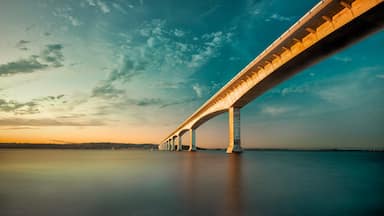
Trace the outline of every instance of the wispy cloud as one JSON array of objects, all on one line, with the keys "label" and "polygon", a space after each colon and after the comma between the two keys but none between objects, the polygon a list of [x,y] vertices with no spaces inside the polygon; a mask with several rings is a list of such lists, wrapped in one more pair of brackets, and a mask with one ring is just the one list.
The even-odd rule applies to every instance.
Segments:
[{"label": "wispy cloud", "polygon": [[[220,55],[220,48],[231,41],[232,36],[232,32],[219,31],[192,37],[185,30],[178,28],[169,28],[165,20],[155,19],[143,24],[134,30],[129,35],[121,34],[122,40],[127,41],[125,44],[118,48],[119,50],[116,63],[108,73],[107,78],[99,83],[92,91],[92,96],[106,99],[111,97],[116,99],[125,95],[126,93],[125,89],[130,87],[124,84],[135,79],[145,79],[151,88],[172,88],[190,86],[190,83],[186,83],[185,80],[190,80],[190,75],[192,74],[211,59]],[[182,79],[184,85],[174,83],[179,83]],[[147,95],[144,91],[139,94]],[[167,85],[158,85],[162,83],[167,83]],[[197,41],[191,39],[197,37]]]},{"label": "wispy cloud", "polygon": [[293,111],[293,108],[289,107],[277,106],[265,106],[261,108],[261,113],[273,116],[276,116],[288,113],[289,112]]},{"label": "wispy cloud", "polygon": [[196,94],[197,97],[200,98],[203,96],[203,88],[204,87],[200,86],[200,84],[196,83],[197,84],[193,84],[192,87],[192,88]]},{"label": "wispy cloud", "polygon": [[285,87],[282,89],[281,90],[281,95],[284,96],[290,95],[293,94],[297,94],[309,92],[309,86],[305,85],[300,85],[302,86],[297,86]]},{"label": "wispy cloud", "polygon": [[[106,2],[99,0],[86,0],[86,3],[89,3],[87,4],[93,7],[97,7],[101,12],[105,14],[110,12],[111,11],[109,7]],[[117,5],[116,2],[115,5]]]},{"label": "wispy cloud", "polygon": [[[113,8],[114,8],[124,14],[128,14],[128,11],[119,4],[115,2],[113,3],[112,4]],[[135,7],[133,5],[129,4],[128,7],[129,8],[131,9]]]},{"label": "wispy cloud", "polygon": [[28,58],[15,61],[0,65],[0,76],[9,76],[19,74],[28,73],[32,73],[32,72],[46,69],[50,67],[59,67],[63,66],[62,62],[64,61],[64,57],[62,53],[63,46],[60,44],[51,44],[46,46],[44,50],[38,55],[32,55]]},{"label": "wispy cloud", "polygon": [[82,23],[77,18],[72,15],[71,16],[72,10],[73,9],[69,7],[65,7],[63,8],[58,8],[52,12],[54,16],[63,18],[64,19],[71,24],[71,25],[76,27],[81,25]]},{"label": "wispy cloud", "polygon": [[17,115],[33,114],[41,112],[38,110],[39,104],[33,101],[25,102],[18,102],[14,100],[8,100],[0,99],[0,112],[11,112]]},{"label": "wispy cloud", "polygon": [[30,42],[31,41],[24,40],[20,40],[16,45],[17,48],[21,50],[26,51],[28,50],[27,46]]},{"label": "wispy cloud", "polygon": [[2,118],[4,119],[0,119],[0,126],[98,126],[105,125],[105,123],[101,121],[97,120],[77,121],[72,121],[60,120],[48,118],[35,119],[17,118]]},{"label": "wispy cloud", "polygon": [[100,83],[92,89],[92,97],[97,97],[107,99],[111,99],[119,97],[124,94],[125,94],[125,91],[121,89],[118,89],[112,85],[112,83],[108,81],[103,81]]},{"label": "wispy cloud", "polygon": [[266,21],[268,22],[273,20],[283,22],[289,22],[293,21],[295,17],[291,17],[285,16],[275,13],[269,16],[270,17],[265,18],[265,22]]},{"label": "wispy cloud", "polygon": [[273,21],[284,22],[292,22],[297,17],[293,16],[286,16],[276,12],[272,13],[272,14],[267,11],[274,11],[273,4],[272,4],[266,1],[256,0],[258,1],[248,1],[247,4],[246,16],[250,15],[255,18],[257,18],[263,20],[267,22]]},{"label": "wispy cloud", "polygon": [[34,127],[28,127],[24,126],[20,126],[18,127],[14,127],[0,128],[0,130],[31,130],[38,129],[40,128]]},{"label": "wispy cloud", "polygon": [[211,8],[207,10],[201,14],[200,13],[199,18],[203,19],[210,16],[211,15],[218,11],[219,8],[220,10],[221,5],[216,5]]},{"label": "wispy cloud", "polygon": [[116,98],[124,94],[125,94],[125,90],[119,89],[113,85],[116,83],[125,83],[129,81],[134,77],[140,74],[144,68],[146,63],[139,61],[135,61],[131,60],[129,56],[122,56],[118,64],[115,69],[114,69],[108,74],[107,79],[102,81],[96,86],[92,90],[92,97],[98,97],[106,99],[111,98]]},{"label": "wispy cloud", "polygon": [[0,112],[12,113],[16,115],[26,115],[40,113],[43,106],[47,104],[53,105],[53,104],[58,102],[62,100],[64,96],[63,93],[62,95],[54,96],[47,96],[33,99],[29,101],[25,102],[21,102],[14,100],[10,100],[0,99]]},{"label": "wispy cloud", "polygon": [[334,56],[331,58],[337,61],[343,62],[344,63],[348,63],[352,61],[352,58],[344,56],[334,55],[336,56]]},{"label": "wispy cloud", "polygon": [[36,56],[31,56],[30,58],[26,59],[22,59],[12,62],[10,62],[6,64],[0,65],[0,77],[3,76],[9,76],[17,74],[30,73],[36,71],[45,69],[49,66],[47,64],[43,64],[38,61]]},{"label": "wispy cloud", "polygon": [[209,59],[215,57],[219,55],[218,50],[226,43],[230,42],[233,35],[231,32],[227,32],[227,33],[220,31],[211,33],[207,34],[204,34],[201,39],[204,41],[204,47],[200,48],[199,49],[197,53],[193,54],[189,63],[188,62],[188,66],[192,68],[196,68],[201,66],[205,64]]},{"label": "wispy cloud", "polygon": [[181,37],[185,35],[185,32],[179,29],[175,29],[174,32],[175,36],[177,37]]},{"label": "wispy cloud", "polygon": [[163,103],[163,101],[161,99],[157,98],[144,98],[140,99],[128,99],[124,102],[129,105],[143,106],[147,106],[162,105]]},{"label": "wispy cloud", "polygon": [[63,45],[59,44],[51,44],[46,46],[46,50],[45,48],[40,55],[40,58],[44,61],[48,63],[50,65],[54,67],[59,67],[63,66],[62,62],[64,61],[64,56],[62,53]]},{"label": "wispy cloud", "polygon": [[180,99],[174,100],[168,100],[164,102],[161,106],[161,108],[165,108],[170,106],[181,105],[187,104],[193,102],[197,101],[200,99],[196,97],[189,97],[187,98]]}]

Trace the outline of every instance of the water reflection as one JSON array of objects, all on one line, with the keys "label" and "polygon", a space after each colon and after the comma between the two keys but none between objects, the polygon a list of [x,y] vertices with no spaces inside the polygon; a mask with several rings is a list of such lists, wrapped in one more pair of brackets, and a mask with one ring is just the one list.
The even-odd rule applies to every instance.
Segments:
[{"label": "water reflection", "polygon": [[243,215],[243,207],[244,203],[243,196],[244,198],[243,191],[243,182],[244,184],[242,177],[242,159],[241,155],[237,154],[231,154],[228,158],[228,168],[227,193],[225,206],[227,211],[223,213],[226,215]]},{"label": "water reflection", "polygon": [[182,195],[183,195],[183,201],[184,209],[191,214],[194,214],[198,212],[199,208],[196,201],[197,201],[196,187],[198,186],[197,182],[198,170],[197,171],[198,165],[198,161],[196,158],[197,156],[195,152],[189,152],[185,154],[184,166],[182,166],[182,167],[184,175]]},{"label": "water reflection", "polygon": [[[384,158],[383,153],[363,152],[286,152],[274,151],[246,152],[241,155],[228,155],[223,152],[214,151],[186,152],[114,151],[60,151],[21,150],[17,151],[0,151],[0,216],[32,215],[51,216],[79,215],[83,216],[124,215],[280,215],[383,215],[383,187],[384,183],[383,170]],[[364,193],[370,196],[355,196]]]},{"label": "water reflection", "polygon": [[242,173],[242,156],[234,154],[229,156],[223,161],[222,155],[207,155],[200,153],[189,152],[184,156],[183,177],[183,187],[181,191],[184,213],[190,215],[199,215],[203,214],[212,215],[243,215],[244,200],[243,199],[244,195]]}]

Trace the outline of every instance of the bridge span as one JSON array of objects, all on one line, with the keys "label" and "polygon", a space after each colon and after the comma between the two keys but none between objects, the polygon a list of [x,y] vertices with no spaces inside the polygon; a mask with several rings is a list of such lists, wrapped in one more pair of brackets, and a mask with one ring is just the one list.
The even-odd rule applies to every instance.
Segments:
[{"label": "bridge span", "polygon": [[205,122],[218,115],[225,112],[229,112],[229,142],[226,153],[238,152],[242,151],[240,139],[240,109],[261,94],[309,66],[375,32],[381,30],[384,26],[384,0],[322,0],[278,38],[205,103],[162,141],[159,146],[159,150],[182,150],[182,135],[189,131],[190,146],[189,151],[196,151],[196,129]]}]

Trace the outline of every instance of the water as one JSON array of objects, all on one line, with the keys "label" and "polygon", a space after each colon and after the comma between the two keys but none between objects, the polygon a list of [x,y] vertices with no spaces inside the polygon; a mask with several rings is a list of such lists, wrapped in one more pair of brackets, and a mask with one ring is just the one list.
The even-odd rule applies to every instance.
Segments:
[{"label": "water", "polygon": [[91,216],[106,215],[384,215],[384,153],[362,152],[294,152],[272,151],[246,152],[241,155],[228,155],[222,152],[166,152],[131,150],[0,150],[0,216],[19,215],[62,216],[73,215]]}]

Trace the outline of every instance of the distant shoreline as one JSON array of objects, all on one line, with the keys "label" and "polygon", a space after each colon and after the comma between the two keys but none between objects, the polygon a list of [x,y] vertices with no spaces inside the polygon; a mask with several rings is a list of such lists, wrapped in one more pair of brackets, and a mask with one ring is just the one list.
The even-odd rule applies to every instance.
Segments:
[{"label": "distant shoreline", "polygon": [[21,143],[0,143],[0,149],[79,149],[83,150],[102,149],[149,149],[156,150],[158,149],[158,145],[154,144],[137,144],[115,143],[83,143],[75,144],[71,143],[67,144],[43,144]]},{"label": "distant shoreline", "polygon": [[[139,149],[154,150],[158,150],[158,144],[142,144],[120,143],[112,143],[104,142],[102,143],[83,143],[75,144],[71,143],[65,144],[43,144],[21,143],[0,143],[0,149],[71,149],[75,150],[77,149],[82,150],[113,149],[111,150],[124,149]],[[306,149],[272,148],[244,148],[245,151],[309,151],[307,152],[314,151],[330,152],[341,151],[353,151],[376,152],[384,152],[384,149],[367,149],[345,148],[334,148]],[[197,150],[216,151],[225,151],[225,148],[205,148],[197,147]],[[187,151],[188,146],[183,145],[183,149]]]},{"label": "distant shoreline", "polygon": [[[353,151],[372,152],[384,152],[384,149],[367,149],[347,148],[329,148],[309,149],[301,148],[303,149],[297,148],[243,148],[244,151],[304,151],[308,152],[315,151],[327,152],[344,151]],[[197,150],[201,150],[220,151],[224,151],[227,149],[223,148],[214,148],[210,149],[197,147]]]}]

